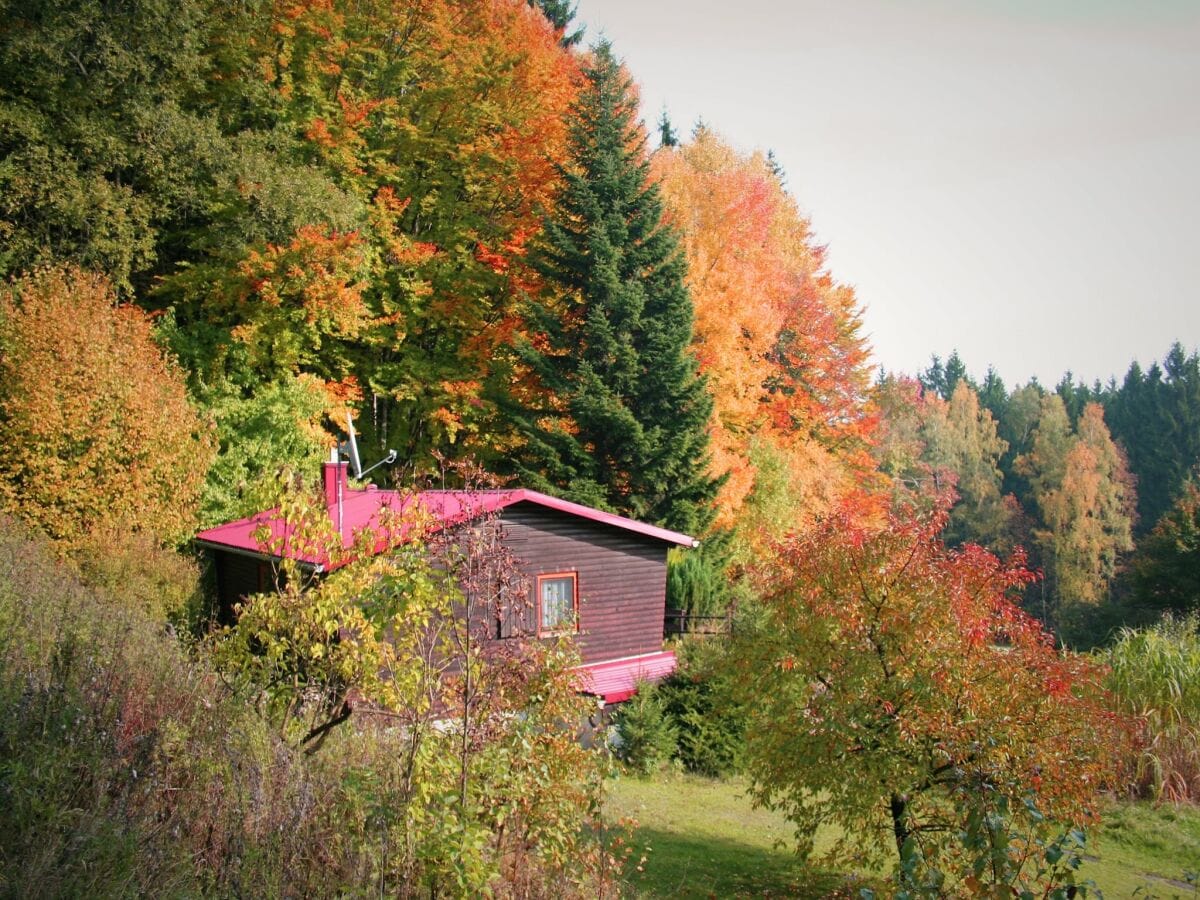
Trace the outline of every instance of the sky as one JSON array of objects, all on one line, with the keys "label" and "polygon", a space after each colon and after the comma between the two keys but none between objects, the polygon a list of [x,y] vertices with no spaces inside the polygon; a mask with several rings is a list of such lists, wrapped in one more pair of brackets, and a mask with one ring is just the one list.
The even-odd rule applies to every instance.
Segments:
[{"label": "sky", "polygon": [[648,124],[664,110],[685,137],[699,119],[743,150],[772,149],[838,280],[855,286],[876,363],[891,371],[914,373],[956,349],[977,378],[992,364],[1010,387],[1034,377],[1051,386],[1068,370],[1085,383],[1122,376],[1135,358],[1146,367],[1178,340],[1189,352],[1200,345],[1200,1],[1028,0],[735,0],[578,0],[577,16],[590,42],[605,35],[638,82]]}]

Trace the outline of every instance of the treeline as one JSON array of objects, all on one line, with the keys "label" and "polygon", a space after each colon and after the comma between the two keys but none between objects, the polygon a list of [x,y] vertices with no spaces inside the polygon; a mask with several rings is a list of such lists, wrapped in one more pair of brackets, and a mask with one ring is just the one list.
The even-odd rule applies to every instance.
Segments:
[{"label": "treeline", "polygon": [[[182,490],[172,503],[193,526],[211,524],[261,509],[272,477],[283,467],[311,470],[352,410],[367,447],[399,451],[402,479],[467,456],[528,485],[678,529],[738,535],[713,564],[752,556],[765,537],[810,520],[870,474],[867,356],[854,292],[831,279],[819,247],[768,156],[739,154],[706,128],[652,151],[638,114],[635,87],[607,44],[584,50],[567,4],[495,0],[337,4],[137,0],[114,9],[81,0],[60,4],[8,2],[0,42],[0,275],[17,280],[11,308],[33,308],[32,292],[68,298],[74,282],[98,277],[127,317],[142,316],[166,358],[164,378],[181,377],[200,423],[179,419],[194,435],[180,478],[202,477],[198,494]],[[18,514],[35,464],[26,459],[7,507]],[[30,431],[13,416],[4,423],[9,444],[22,444]],[[19,345],[25,318],[16,311],[7,341]],[[97,489],[96,505],[113,507],[115,494]],[[172,543],[187,532],[181,526],[156,535]],[[128,466],[119,451],[95,465]]]},{"label": "treeline", "polygon": [[903,488],[927,498],[949,495],[953,503],[945,537],[953,543],[976,542],[1003,553],[1021,545],[1045,576],[1027,591],[1027,608],[1073,641],[1093,643],[1105,640],[1117,625],[1143,623],[1167,610],[1187,614],[1200,604],[1200,586],[1195,577],[1197,466],[1200,461],[1200,356],[1175,343],[1162,361],[1144,370],[1134,361],[1123,380],[1084,385],[1067,373],[1051,391],[1034,380],[1009,391],[993,368],[978,382],[955,351],[944,362],[938,357],[914,380],[884,377],[877,394],[885,423],[878,451],[882,469],[895,477]]}]

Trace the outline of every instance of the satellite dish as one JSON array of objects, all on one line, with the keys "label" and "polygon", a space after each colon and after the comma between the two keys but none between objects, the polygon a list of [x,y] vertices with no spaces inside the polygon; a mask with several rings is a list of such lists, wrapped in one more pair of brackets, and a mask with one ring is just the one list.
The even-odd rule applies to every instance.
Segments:
[{"label": "satellite dish", "polygon": [[352,470],[356,479],[361,479],[363,473],[361,461],[358,450],[356,440],[356,434],[354,429],[352,417],[347,413],[348,435],[349,435],[347,447]]},{"label": "satellite dish", "polygon": [[351,468],[356,479],[361,479],[366,474],[382,465],[389,465],[395,462],[398,456],[397,451],[390,448],[385,458],[365,470],[363,469],[356,441],[356,434],[353,424],[352,416],[347,413],[348,439],[347,443],[343,445],[348,455]]}]

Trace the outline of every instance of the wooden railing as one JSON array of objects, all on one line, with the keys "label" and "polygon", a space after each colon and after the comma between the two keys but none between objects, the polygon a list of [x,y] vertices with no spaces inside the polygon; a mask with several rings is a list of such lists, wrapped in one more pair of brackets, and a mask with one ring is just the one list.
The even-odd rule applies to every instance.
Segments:
[{"label": "wooden railing", "polygon": [[698,615],[680,610],[667,609],[664,618],[664,636],[673,637],[685,635],[706,637],[711,636],[729,636],[732,632],[732,616],[728,613],[717,615]]}]

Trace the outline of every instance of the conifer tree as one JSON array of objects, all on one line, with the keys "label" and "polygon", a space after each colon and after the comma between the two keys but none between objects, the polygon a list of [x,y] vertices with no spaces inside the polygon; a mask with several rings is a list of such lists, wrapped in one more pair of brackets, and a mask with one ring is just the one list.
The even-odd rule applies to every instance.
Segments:
[{"label": "conifer tree", "polygon": [[661,113],[658,124],[659,140],[660,147],[665,148],[673,148],[679,146],[679,140],[677,135],[668,116],[666,109],[664,108]]},{"label": "conifer tree", "polygon": [[569,0],[528,0],[529,6],[539,8],[556,30],[561,32],[560,45],[567,48],[577,45],[583,37],[583,28],[568,32],[568,28],[574,20],[577,10],[577,5]]},{"label": "conifer tree", "polygon": [[518,356],[533,378],[503,401],[523,441],[509,462],[523,484],[668,527],[697,534],[709,524],[718,482],[707,474],[707,427],[713,403],[689,350],[694,313],[684,281],[686,266],[675,232],[663,223],[658,187],[650,181],[644,131],[636,119],[637,102],[630,83],[607,42],[601,42],[584,70],[585,84],[573,113],[568,164],[561,169],[565,187],[546,221],[543,239],[531,258],[547,286],[529,310],[530,337],[517,343]]}]

